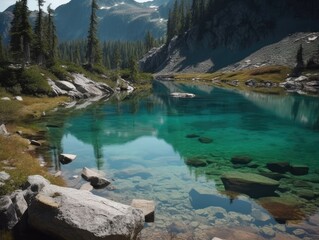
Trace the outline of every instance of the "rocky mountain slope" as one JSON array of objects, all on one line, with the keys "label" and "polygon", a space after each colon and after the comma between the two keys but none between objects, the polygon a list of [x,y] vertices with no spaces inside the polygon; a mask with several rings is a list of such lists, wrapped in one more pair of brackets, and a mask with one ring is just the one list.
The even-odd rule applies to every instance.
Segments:
[{"label": "rocky mountain slope", "polygon": [[[304,2],[294,0],[290,1],[286,0],[271,0],[267,1],[255,0],[225,0],[213,16],[212,21],[207,21],[204,27],[204,33],[201,38],[199,32],[199,27],[194,27],[178,38],[173,38],[171,42],[165,46],[152,51],[140,61],[141,68],[145,71],[161,73],[184,72],[211,72],[225,67],[234,64],[260,49],[266,46],[280,41],[291,34],[302,32],[310,32],[319,31],[319,27],[318,23],[319,19],[319,2],[314,0],[308,0]],[[278,58],[275,63],[291,66],[291,62],[288,64],[286,59],[282,61]],[[293,49],[293,55],[295,56],[297,49]],[[263,62],[263,58],[258,61]],[[289,47],[289,43],[285,45]],[[267,57],[267,53],[263,56]]]},{"label": "rocky mountain slope", "polygon": [[[98,32],[100,40],[132,40],[143,39],[148,30],[157,38],[164,36],[166,31],[167,11],[163,11],[160,4],[166,5],[168,1],[162,0],[156,0],[152,6],[151,3],[145,4],[138,3],[133,0],[97,0],[98,4],[100,8],[97,13],[99,20],[99,27]],[[65,41],[82,39],[86,39],[89,23],[91,0],[72,0],[68,3],[60,6],[55,10],[55,18],[57,30],[57,34],[60,42]],[[0,14],[0,32],[5,42],[8,42],[9,38],[9,32],[10,26],[13,16],[12,12],[13,5]],[[34,22],[33,11],[31,17],[31,22]]]}]

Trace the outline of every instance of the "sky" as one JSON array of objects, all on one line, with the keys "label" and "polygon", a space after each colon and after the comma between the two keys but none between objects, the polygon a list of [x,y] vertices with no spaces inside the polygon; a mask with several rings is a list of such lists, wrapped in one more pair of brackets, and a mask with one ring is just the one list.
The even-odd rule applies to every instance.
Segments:
[{"label": "sky", "polygon": [[[48,5],[51,3],[51,8],[54,9],[60,5],[68,2],[71,0],[46,0],[44,5],[43,9],[46,10]],[[2,12],[12,5],[15,4],[16,0],[0,0],[0,12]],[[34,10],[38,9],[37,4],[38,1],[36,0],[28,0],[28,5],[30,10]],[[143,2],[148,1],[150,0],[134,0],[137,2]]]}]

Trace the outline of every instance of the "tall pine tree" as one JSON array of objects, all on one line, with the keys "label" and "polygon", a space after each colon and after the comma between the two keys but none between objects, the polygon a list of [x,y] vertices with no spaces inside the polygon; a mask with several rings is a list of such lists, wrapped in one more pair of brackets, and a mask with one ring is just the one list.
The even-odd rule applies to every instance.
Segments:
[{"label": "tall pine tree", "polygon": [[38,4],[38,12],[34,28],[35,38],[33,46],[34,52],[34,57],[37,63],[41,65],[42,63],[43,65],[44,57],[44,53],[45,49],[44,42],[44,34],[43,17],[43,13],[42,8],[45,1],[43,0],[37,0]]},{"label": "tall pine tree", "polygon": [[97,29],[98,25],[96,11],[98,10],[98,6],[96,2],[96,0],[92,0],[91,11],[90,24],[88,33],[87,44],[87,51],[86,56],[88,63],[89,68],[92,68],[94,64],[101,64],[101,53],[100,46],[97,34]]},{"label": "tall pine tree", "polygon": [[46,25],[46,31],[47,47],[46,45],[47,51],[47,57],[46,55],[47,61],[47,65],[50,66],[54,65],[56,61],[57,55],[57,42],[58,42],[56,34],[56,28],[55,26],[53,16],[54,18],[54,11],[55,10],[51,9],[51,4],[49,4],[47,8],[48,15],[47,16],[46,21],[47,19],[45,26]]}]

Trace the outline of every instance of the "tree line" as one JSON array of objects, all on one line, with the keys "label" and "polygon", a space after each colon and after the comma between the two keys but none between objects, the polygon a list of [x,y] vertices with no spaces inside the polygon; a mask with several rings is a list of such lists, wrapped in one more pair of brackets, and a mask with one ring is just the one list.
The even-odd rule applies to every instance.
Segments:
[{"label": "tree line", "polygon": [[43,5],[46,0],[37,0],[38,6],[38,11],[33,28],[29,21],[30,12],[27,5],[27,0],[18,0],[14,7],[13,13],[14,17],[11,23],[9,50],[2,46],[2,41],[0,35],[0,61],[10,60],[16,63],[21,63],[23,68],[26,64],[33,63],[48,67],[52,66],[60,60],[71,62],[77,64],[86,65],[87,69],[91,69],[95,66],[103,66],[109,69],[114,69],[127,68],[132,65],[132,61],[136,61],[152,48],[163,43],[165,39],[155,39],[149,31],[146,32],[144,41],[141,40],[133,42],[125,41],[107,41],[100,43],[97,32],[98,30],[98,20],[96,12],[99,8],[96,0],[92,0],[90,20],[87,39],[58,43],[56,31],[56,27],[54,23],[54,11],[49,5],[47,9],[47,15],[43,10]]}]

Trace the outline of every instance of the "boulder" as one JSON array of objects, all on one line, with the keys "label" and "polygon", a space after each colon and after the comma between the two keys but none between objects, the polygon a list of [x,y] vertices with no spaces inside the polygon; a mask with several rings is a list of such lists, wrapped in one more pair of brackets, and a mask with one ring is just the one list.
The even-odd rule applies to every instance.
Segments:
[{"label": "boulder", "polygon": [[305,218],[305,214],[302,212],[301,207],[301,202],[300,202],[295,199],[291,197],[266,197],[258,199],[258,203],[274,217],[276,221],[280,223],[284,223],[288,220],[302,220]]},{"label": "boulder", "polygon": [[8,135],[9,134],[7,130],[5,125],[3,124],[1,124],[0,127],[0,135]]},{"label": "boulder", "polygon": [[131,205],[133,207],[142,210],[144,215],[145,221],[146,222],[154,222],[155,216],[155,202],[153,201],[141,199],[133,199]]},{"label": "boulder", "polygon": [[65,81],[56,81],[55,84],[61,89],[65,91],[76,91],[76,87],[71,82]]},{"label": "boulder", "polygon": [[43,177],[39,175],[31,175],[33,176],[28,176],[27,182],[25,184],[22,189],[24,190],[24,197],[26,201],[28,204],[29,205],[35,196],[41,189],[50,184],[50,182],[46,179]]},{"label": "boulder", "polygon": [[24,198],[23,192],[20,190],[19,190],[12,193],[11,198],[12,202],[16,212],[16,214],[19,219],[23,216],[26,211],[28,207],[27,203]]},{"label": "boulder", "polygon": [[275,180],[265,177],[261,175],[252,173],[233,172],[229,172],[222,175],[221,178],[222,181],[226,190],[242,193],[249,195],[249,196],[258,198],[258,197],[274,195],[275,190],[279,187],[279,182]]},{"label": "boulder", "polygon": [[291,165],[289,170],[291,174],[292,173],[294,175],[304,175],[308,174],[309,170],[309,167],[305,165]]},{"label": "boulder", "polygon": [[14,206],[9,196],[4,196],[0,197],[0,229],[11,229],[17,224],[18,220]]},{"label": "boulder", "polygon": [[234,164],[247,164],[251,162],[252,160],[253,159],[247,156],[235,156],[231,158],[231,162]]},{"label": "boulder", "polygon": [[67,164],[73,161],[74,161],[77,156],[73,154],[63,154],[65,153],[61,154],[60,153],[59,160],[62,164]]},{"label": "boulder", "polygon": [[73,82],[76,87],[77,91],[78,91],[83,94],[88,93],[90,97],[91,96],[94,96],[103,95],[103,94],[102,90],[97,87],[95,82],[85,77],[84,75],[80,74],[73,74],[74,80],[73,78]]},{"label": "boulder", "polygon": [[270,162],[272,163],[267,163],[266,165],[268,169],[274,172],[280,173],[284,173],[288,172],[290,168],[290,164],[287,162]]},{"label": "boulder", "polygon": [[108,239],[127,240],[136,239],[143,227],[144,221],[143,213],[141,210],[122,204],[97,196],[87,191],[84,191],[52,185],[49,185],[44,187],[33,201],[28,210],[28,222],[31,227],[60,239],[72,239],[85,240]]},{"label": "boulder", "polygon": [[88,168],[84,167],[81,174],[83,178],[87,181],[89,181],[94,188],[103,188],[107,186],[111,183],[109,180],[103,177],[98,173]]}]

